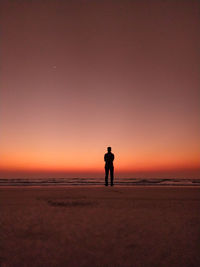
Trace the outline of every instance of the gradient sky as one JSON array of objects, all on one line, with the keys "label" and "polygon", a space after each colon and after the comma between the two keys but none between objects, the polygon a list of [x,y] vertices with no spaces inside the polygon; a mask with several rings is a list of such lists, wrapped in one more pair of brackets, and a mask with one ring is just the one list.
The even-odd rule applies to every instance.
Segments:
[{"label": "gradient sky", "polygon": [[16,1],[2,0],[0,5],[1,11],[1,39],[0,140],[0,178],[9,177],[32,177],[103,176],[104,166],[103,157],[107,146],[112,146],[116,158],[115,162],[116,176],[170,177],[199,177],[200,163],[200,120],[199,37],[200,1],[189,0],[185,1],[168,0],[96,1],[26,0]]}]

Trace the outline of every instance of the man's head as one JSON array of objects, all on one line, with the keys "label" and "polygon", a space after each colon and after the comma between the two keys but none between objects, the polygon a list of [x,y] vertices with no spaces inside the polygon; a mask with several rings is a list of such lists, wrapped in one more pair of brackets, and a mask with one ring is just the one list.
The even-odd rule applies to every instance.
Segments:
[{"label": "man's head", "polygon": [[111,152],[111,147],[107,147],[107,151],[110,152]]}]

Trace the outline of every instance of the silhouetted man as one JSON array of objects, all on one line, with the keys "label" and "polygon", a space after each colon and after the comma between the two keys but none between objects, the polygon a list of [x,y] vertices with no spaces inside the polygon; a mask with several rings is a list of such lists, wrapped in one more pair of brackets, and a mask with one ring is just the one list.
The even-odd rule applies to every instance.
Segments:
[{"label": "silhouetted man", "polygon": [[109,172],[110,170],[111,186],[113,186],[114,172],[114,168],[113,163],[114,159],[114,155],[115,154],[111,153],[111,147],[107,147],[107,151],[109,152],[104,155],[105,167],[105,186],[108,186],[108,178]]}]

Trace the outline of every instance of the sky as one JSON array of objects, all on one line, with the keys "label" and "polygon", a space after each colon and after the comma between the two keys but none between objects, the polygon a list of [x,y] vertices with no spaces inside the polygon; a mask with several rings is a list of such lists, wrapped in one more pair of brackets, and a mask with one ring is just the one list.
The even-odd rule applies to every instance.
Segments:
[{"label": "sky", "polygon": [[200,104],[199,45],[200,3],[196,0],[160,0],[87,1],[35,0],[2,0],[0,4],[1,13],[0,24],[1,31],[0,94],[0,178],[39,177],[104,177],[104,164],[103,157],[107,147],[111,145],[115,158],[115,174],[120,177],[187,177],[200,178]]}]

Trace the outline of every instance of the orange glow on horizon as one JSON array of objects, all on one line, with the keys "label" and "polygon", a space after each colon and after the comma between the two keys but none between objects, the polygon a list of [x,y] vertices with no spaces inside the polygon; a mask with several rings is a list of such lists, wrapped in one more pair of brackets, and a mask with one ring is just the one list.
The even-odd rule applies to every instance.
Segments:
[{"label": "orange glow on horizon", "polygon": [[[92,146],[81,144],[77,147],[75,145],[67,143],[63,138],[64,146],[56,146],[56,139],[49,140],[46,138],[44,142],[46,142],[45,146],[41,143],[40,147],[36,147],[30,144],[29,145],[27,150],[25,145],[23,146],[15,144],[15,150],[8,146],[4,148],[4,153],[2,153],[2,159],[0,165],[0,172],[4,173],[6,172],[39,172],[43,173],[47,172],[58,173],[77,173],[81,174],[81,172],[85,174],[96,173],[102,173],[104,170],[104,165],[103,156],[106,151],[102,149],[103,145],[99,144]],[[198,170],[200,166],[199,162],[200,154],[197,150],[194,142],[190,141],[190,146],[179,142],[175,146],[163,143],[163,145],[157,138],[152,145],[151,140],[140,146],[138,143],[133,144],[129,145],[127,141],[124,141],[123,147],[119,144],[113,147],[113,152],[115,155],[115,162],[114,160],[115,171],[119,173],[129,174],[137,172],[150,172],[186,170]]]},{"label": "orange glow on horizon", "polygon": [[[90,165],[87,160],[87,163],[78,162],[74,163],[70,162],[71,163],[53,162],[55,163],[48,162],[44,163],[42,160],[40,163],[39,158],[37,162],[22,161],[18,160],[18,162],[11,164],[10,160],[6,161],[2,161],[0,165],[0,170],[17,171],[41,171],[64,172],[101,172],[104,168],[104,164],[103,160],[98,162],[94,160],[94,164]],[[114,163],[115,169],[121,172],[145,171],[154,171],[167,170],[190,169],[196,169],[200,168],[200,164],[198,159],[188,160],[183,161],[174,159],[173,158],[169,159],[165,159],[154,160],[156,159],[147,160],[149,161],[141,160],[133,161],[129,160],[129,164],[123,161],[123,159],[121,163],[119,160],[115,159]]]}]

